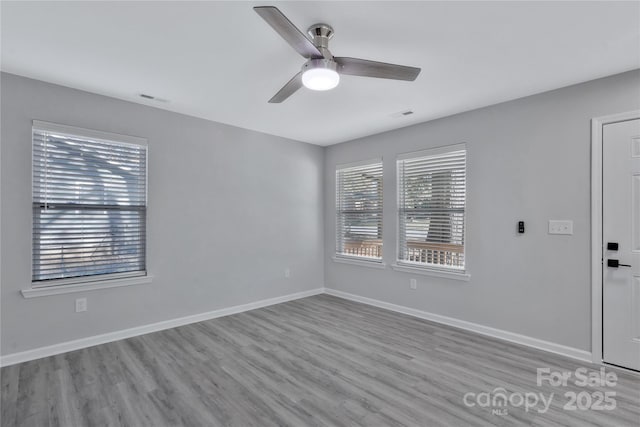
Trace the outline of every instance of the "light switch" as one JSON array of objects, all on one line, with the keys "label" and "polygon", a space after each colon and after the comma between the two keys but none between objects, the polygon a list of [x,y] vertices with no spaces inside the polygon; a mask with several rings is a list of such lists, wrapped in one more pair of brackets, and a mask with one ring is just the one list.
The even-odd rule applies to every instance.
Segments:
[{"label": "light switch", "polygon": [[549,234],[568,235],[573,235],[573,220],[549,220],[548,232]]}]

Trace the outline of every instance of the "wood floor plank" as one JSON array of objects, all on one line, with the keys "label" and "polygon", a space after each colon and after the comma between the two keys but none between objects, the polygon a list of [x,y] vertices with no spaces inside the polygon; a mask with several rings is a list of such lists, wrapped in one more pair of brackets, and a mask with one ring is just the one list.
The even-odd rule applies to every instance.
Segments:
[{"label": "wood floor plank", "polygon": [[[3,368],[0,372],[1,396],[0,424],[4,427],[19,426],[257,426],[515,426],[640,426],[640,375],[609,367],[619,378],[615,387],[536,384],[537,368],[572,372],[581,367],[596,372],[601,367],[397,313],[325,295],[320,295],[290,302]],[[466,394],[490,393],[499,390],[509,394],[541,393],[555,396],[547,412],[508,404],[506,413],[493,413],[494,407],[468,406],[464,400]],[[614,391],[617,407],[614,411],[565,410],[565,394],[586,392]]]},{"label": "wood floor plank", "polygon": [[16,425],[18,393],[20,365],[15,365],[3,368],[0,372],[1,395],[0,404],[0,425],[7,423],[7,425]]}]

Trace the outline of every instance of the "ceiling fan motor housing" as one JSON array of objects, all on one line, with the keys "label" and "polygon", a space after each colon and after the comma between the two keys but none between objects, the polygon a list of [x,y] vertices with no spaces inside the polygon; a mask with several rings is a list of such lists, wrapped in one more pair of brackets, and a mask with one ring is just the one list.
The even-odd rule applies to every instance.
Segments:
[{"label": "ceiling fan motor housing", "polygon": [[334,35],[334,31],[332,27],[327,24],[321,23],[316,24],[308,28],[307,32],[311,37],[314,43],[318,48],[322,48],[327,49],[329,41]]}]

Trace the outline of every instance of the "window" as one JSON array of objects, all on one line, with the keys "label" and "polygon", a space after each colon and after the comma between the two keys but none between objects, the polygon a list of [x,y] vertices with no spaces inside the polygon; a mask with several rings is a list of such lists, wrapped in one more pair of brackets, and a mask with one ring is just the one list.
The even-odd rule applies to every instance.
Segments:
[{"label": "window", "polygon": [[398,157],[397,165],[399,201],[398,205],[399,225],[399,247],[398,262],[416,266],[423,266],[465,272],[465,216],[466,194],[466,150],[464,145],[456,145]]},{"label": "window", "polygon": [[383,196],[382,174],[383,168],[381,159],[338,168],[336,172],[336,252],[338,256],[359,257],[375,261],[382,261],[382,218]]},{"label": "window", "polygon": [[33,287],[47,286],[146,274],[146,230],[147,183],[146,172],[147,154],[146,139],[129,137],[33,121],[33,232],[32,275]]}]

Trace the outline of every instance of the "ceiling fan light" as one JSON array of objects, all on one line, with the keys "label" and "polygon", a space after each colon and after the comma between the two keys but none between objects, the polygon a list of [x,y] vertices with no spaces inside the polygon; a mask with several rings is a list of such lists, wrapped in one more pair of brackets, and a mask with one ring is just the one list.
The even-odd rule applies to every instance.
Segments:
[{"label": "ceiling fan light", "polygon": [[315,59],[307,62],[303,67],[302,81],[303,85],[309,89],[319,91],[325,91],[335,88],[339,83],[340,77],[336,70],[336,66],[335,62],[322,59]]},{"label": "ceiling fan light", "polygon": [[340,78],[337,72],[329,69],[321,68],[317,68],[313,69],[309,69],[303,73],[302,78],[303,85],[309,89],[319,91],[326,91],[335,88],[339,83]]}]

